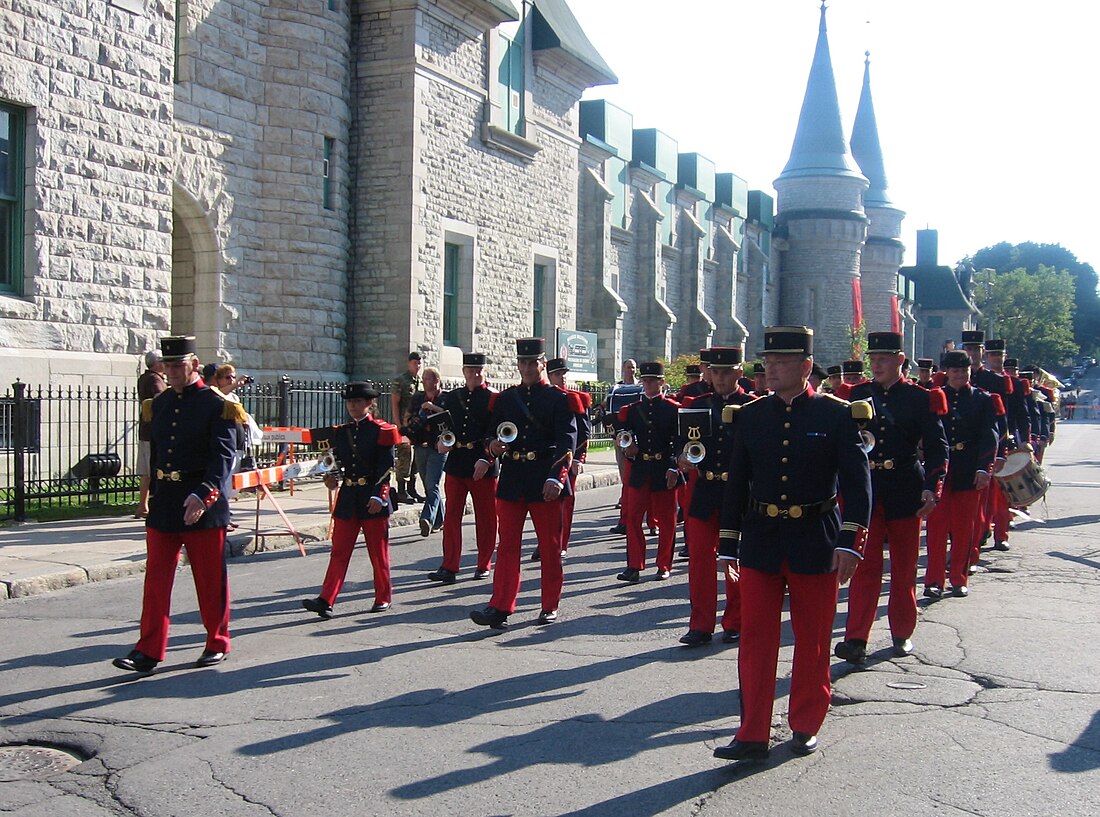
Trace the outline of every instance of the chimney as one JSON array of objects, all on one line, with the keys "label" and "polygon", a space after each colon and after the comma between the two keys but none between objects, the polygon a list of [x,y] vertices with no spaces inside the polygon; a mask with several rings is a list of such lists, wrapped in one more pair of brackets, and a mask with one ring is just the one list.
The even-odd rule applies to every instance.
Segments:
[{"label": "chimney", "polygon": [[925,229],[916,231],[916,268],[929,268],[938,266],[938,231],[933,229]]}]

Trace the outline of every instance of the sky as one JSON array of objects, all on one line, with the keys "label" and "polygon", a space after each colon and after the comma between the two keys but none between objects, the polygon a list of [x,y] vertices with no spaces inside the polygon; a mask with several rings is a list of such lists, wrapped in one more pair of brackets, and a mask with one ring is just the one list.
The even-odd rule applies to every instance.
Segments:
[{"label": "sky", "polygon": [[[844,130],[849,137],[863,81],[865,52],[870,51],[871,84],[890,197],[907,214],[901,228],[907,264],[914,264],[916,229],[938,229],[939,263],[949,265],[999,241],[1057,243],[1100,270],[1100,133],[1100,93],[1096,88],[1100,73],[1100,4],[1081,0],[829,0],[825,19]],[[820,1],[811,0],[567,0],[586,34],[618,77],[619,84],[588,89],[584,99],[605,98],[634,115],[634,128],[658,127],[678,142],[680,152],[698,152],[715,162],[719,172],[733,172],[774,196],[773,184],[789,157],[817,37]]]}]

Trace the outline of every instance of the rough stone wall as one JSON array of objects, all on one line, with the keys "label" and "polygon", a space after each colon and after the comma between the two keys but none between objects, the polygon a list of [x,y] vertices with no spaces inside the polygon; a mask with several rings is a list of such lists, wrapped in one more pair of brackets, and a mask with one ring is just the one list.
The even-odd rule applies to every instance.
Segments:
[{"label": "rough stone wall", "polygon": [[0,99],[27,109],[26,154],[27,159],[24,281],[22,295],[0,295],[0,376],[42,382],[130,382],[134,361],[169,324],[169,305],[166,293],[171,267],[172,42],[171,2],[149,0],[144,14],[133,14],[98,0],[8,0],[0,14],[5,46],[0,51]]},{"label": "rough stone wall", "polygon": [[864,319],[868,331],[889,331],[891,324],[891,297],[897,294],[897,274],[903,259],[904,247],[900,240],[900,226],[905,213],[892,208],[868,208],[866,212],[869,220],[867,243],[861,255],[860,265],[862,288]]}]

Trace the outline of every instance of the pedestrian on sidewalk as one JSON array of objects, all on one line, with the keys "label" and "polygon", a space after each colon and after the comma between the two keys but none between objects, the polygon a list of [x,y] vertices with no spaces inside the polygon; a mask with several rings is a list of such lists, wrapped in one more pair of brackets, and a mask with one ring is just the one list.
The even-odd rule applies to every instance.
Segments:
[{"label": "pedestrian on sidewalk", "polygon": [[319,597],[301,601],[302,607],[326,620],[332,617],[335,603],[344,583],[358,533],[363,533],[374,576],[374,602],[370,612],[382,612],[389,609],[392,599],[389,552],[390,478],[394,464],[394,447],[401,436],[396,426],[372,416],[370,407],[380,394],[363,382],[350,382],[344,389],[345,407],[352,421],[343,425],[310,430],[314,442],[327,441],[340,468],[328,472],[323,481],[330,490],[339,489],[333,514],[332,550]]},{"label": "pedestrian on sidewalk", "polygon": [[410,441],[414,456],[415,471],[419,476],[424,489],[424,499],[420,519],[420,534],[425,537],[431,533],[442,529],[444,522],[444,505],[440,490],[440,482],[449,451],[440,451],[437,445],[441,430],[435,415],[441,415],[445,410],[440,404],[442,397],[440,372],[437,368],[429,366],[422,370],[422,390],[414,394],[409,410],[410,421],[401,431],[402,435]]},{"label": "pedestrian on sidewalk", "polygon": [[228,401],[215,390],[201,384],[193,336],[176,336],[161,338],[161,356],[164,361],[169,389],[143,402],[142,411],[151,428],[150,459],[155,479],[152,485],[146,531],[147,558],[139,641],[129,655],[113,660],[118,669],[147,673],[166,657],[172,589],[181,549],[186,548],[195,584],[200,614],[207,635],[204,651],[195,664],[201,668],[221,663],[230,650],[229,621],[229,586],[223,546],[230,512],[226,495],[236,444],[236,425],[244,421],[241,405]]},{"label": "pedestrian on sidewalk", "polygon": [[[415,350],[408,355],[406,369],[393,379],[390,397],[392,423],[399,428],[405,426],[410,418],[409,411],[413,397],[421,388],[421,355]],[[414,488],[413,459],[411,441],[402,436],[397,446],[395,472],[397,491],[396,499],[399,503],[422,502],[423,498],[417,495]]]}]

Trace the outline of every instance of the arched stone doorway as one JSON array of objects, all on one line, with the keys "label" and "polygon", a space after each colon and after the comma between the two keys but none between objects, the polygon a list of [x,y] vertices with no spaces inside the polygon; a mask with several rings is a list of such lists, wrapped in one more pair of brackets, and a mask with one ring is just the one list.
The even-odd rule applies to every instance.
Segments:
[{"label": "arched stone doorway", "polygon": [[197,340],[199,358],[204,363],[222,361],[218,351],[223,346],[217,319],[222,307],[221,278],[222,260],[210,222],[196,200],[177,184],[173,184],[172,267],[170,301],[172,334],[194,334]]}]

